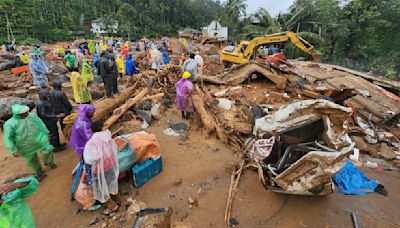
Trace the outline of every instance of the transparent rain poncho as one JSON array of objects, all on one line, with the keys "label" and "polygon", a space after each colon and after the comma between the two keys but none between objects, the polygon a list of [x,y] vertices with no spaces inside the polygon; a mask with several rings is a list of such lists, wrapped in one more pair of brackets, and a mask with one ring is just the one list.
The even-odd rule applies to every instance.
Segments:
[{"label": "transparent rain poncho", "polygon": [[117,156],[117,146],[114,141],[111,137],[111,133],[109,130],[105,130],[105,131],[94,133],[91,139],[87,143],[84,150],[84,159],[85,163],[91,165],[92,183],[94,198],[100,202],[103,203],[107,202],[110,198],[110,194],[114,195],[118,194],[118,178],[119,172]]},{"label": "transparent rain poncho", "polygon": [[176,96],[177,94],[176,108],[179,110],[192,113],[194,110],[193,104],[191,98],[191,94],[194,90],[194,84],[187,79],[183,78],[181,79],[176,84]]}]

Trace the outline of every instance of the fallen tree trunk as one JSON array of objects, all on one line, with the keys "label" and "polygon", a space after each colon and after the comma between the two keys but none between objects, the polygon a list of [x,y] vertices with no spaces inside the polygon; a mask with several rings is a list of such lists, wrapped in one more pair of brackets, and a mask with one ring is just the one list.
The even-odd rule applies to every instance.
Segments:
[{"label": "fallen tree trunk", "polygon": [[204,100],[205,95],[203,91],[201,90],[197,84],[196,83],[195,90],[196,92],[192,93],[192,101],[197,112],[199,113],[201,121],[207,130],[208,133],[212,133],[215,129],[216,134],[219,139],[225,143],[227,143],[228,139],[225,134],[223,130],[218,124],[218,123],[214,118],[206,109],[204,105],[205,103],[205,98]]},{"label": "fallen tree trunk", "polygon": [[215,123],[212,117],[207,111],[204,106],[204,101],[198,93],[196,92],[197,93],[192,93],[192,99],[195,109],[198,113],[203,124],[207,131],[207,133],[212,133],[215,129]]},{"label": "fallen tree trunk", "polygon": [[103,130],[107,129],[119,119],[127,110],[133,106],[138,102],[143,99],[146,94],[148,93],[148,89],[146,88],[142,90],[136,95],[136,96],[130,99],[124,104],[113,112],[113,115],[106,120],[104,124]]},{"label": "fallen tree trunk", "polygon": [[153,95],[144,97],[142,100],[149,100],[158,99],[164,97],[164,93],[160,93]]},{"label": "fallen tree trunk", "polygon": [[96,107],[96,111],[94,115],[93,120],[96,121],[102,120],[104,119],[112,113],[115,108],[119,106],[132,96],[133,93],[134,95],[135,90],[135,86],[126,89],[119,93],[114,96],[116,98],[107,98],[100,100],[93,105]]}]

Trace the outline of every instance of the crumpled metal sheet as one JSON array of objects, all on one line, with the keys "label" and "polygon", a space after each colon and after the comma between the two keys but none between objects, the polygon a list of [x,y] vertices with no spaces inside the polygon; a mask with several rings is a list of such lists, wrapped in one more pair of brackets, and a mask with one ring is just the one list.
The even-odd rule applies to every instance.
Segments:
[{"label": "crumpled metal sheet", "polygon": [[305,194],[312,194],[311,192],[319,189],[327,183],[329,183],[334,175],[342,169],[349,154],[354,149],[354,143],[348,147],[344,148],[339,152],[317,151],[312,151],[306,154],[274,179],[274,182],[287,193],[304,195]]},{"label": "crumpled metal sheet", "polygon": [[351,117],[352,109],[337,104],[327,100],[319,99],[312,100],[307,100],[299,101],[282,106],[279,110],[272,114],[256,120],[254,125],[253,134],[258,135],[265,133],[279,134],[314,122],[322,118],[324,121],[325,128],[324,137],[327,144],[337,149],[342,147],[350,142],[350,139],[347,134],[347,126]]}]

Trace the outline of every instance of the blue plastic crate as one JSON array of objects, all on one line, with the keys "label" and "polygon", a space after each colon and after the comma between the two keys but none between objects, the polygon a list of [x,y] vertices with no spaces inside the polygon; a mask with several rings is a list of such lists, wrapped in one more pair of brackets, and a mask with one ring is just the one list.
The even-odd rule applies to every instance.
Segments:
[{"label": "blue plastic crate", "polygon": [[132,168],[133,176],[133,182],[136,187],[140,187],[150,180],[152,178],[158,174],[162,171],[162,157],[161,157],[157,159],[149,159],[138,165],[136,165]]}]

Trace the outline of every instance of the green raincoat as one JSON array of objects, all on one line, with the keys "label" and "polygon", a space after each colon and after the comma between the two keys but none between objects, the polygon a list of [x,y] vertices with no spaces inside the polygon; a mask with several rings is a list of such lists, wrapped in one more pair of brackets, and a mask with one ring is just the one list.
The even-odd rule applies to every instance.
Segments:
[{"label": "green raincoat", "polygon": [[69,67],[77,67],[77,60],[75,56],[76,55],[74,55],[70,53],[68,53],[64,58],[66,62],[66,66]]},{"label": "green raincoat", "polygon": [[90,53],[91,54],[93,55],[96,51],[94,42],[92,40],[90,41],[89,42],[88,46]]},{"label": "green raincoat", "polygon": [[21,228],[34,228],[35,226],[34,220],[32,215],[31,210],[24,198],[31,195],[37,191],[39,183],[34,177],[28,177],[16,180],[14,183],[29,182],[29,184],[25,187],[16,189],[6,194],[1,196],[3,202],[0,206],[0,227],[5,228],[12,228],[16,227]]},{"label": "green raincoat", "polygon": [[10,119],[5,122],[4,127],[4,143],[7,150],[12,154],[19,150],[21,155],[24,160],[29,160],[33,158],[39,151],[43,152],[52,151],[53,148],[49,141],[48,136],[49,132],[44,123],[35,113],[30,113],[26,118],[22,118],[18,115],[22,109],[27,108],[27,106],[17,104],[12,106],[12,111],[13,115]]},{"label": "green raincoat", "polygon": [[93,74],[91,70],[91,68],[86,59],[83,59],[82,62],[82,68],[81,75],[83,79],[86,84],[90,81],[94,80],[94,78]]}]

